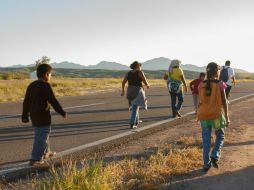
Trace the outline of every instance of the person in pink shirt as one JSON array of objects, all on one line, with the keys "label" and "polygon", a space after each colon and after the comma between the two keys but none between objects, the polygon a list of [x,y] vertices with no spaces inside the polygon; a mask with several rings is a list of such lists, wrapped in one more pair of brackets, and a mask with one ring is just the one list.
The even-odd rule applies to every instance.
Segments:
[{"label": "person in pink shirt", "polygon": [[201,82],[204,81],[206,74],[203,72],[201,72],[198,79],[196,79],[190,82],[190,88],[192,93],[194,106],[195,106],[195,111],[197,114],[198,102],[198,87]]}]

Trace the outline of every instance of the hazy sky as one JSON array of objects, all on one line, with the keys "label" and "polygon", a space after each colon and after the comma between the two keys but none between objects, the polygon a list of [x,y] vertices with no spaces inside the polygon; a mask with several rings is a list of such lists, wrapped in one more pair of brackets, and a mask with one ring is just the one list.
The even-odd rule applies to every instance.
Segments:
[{"label": "hazy sky", "polygon": [[222,64],[228,59],[232,61],[233,66],[254,72],[253,56],[254,36],[254,0],[248,0],[23,0],[0,0],[0,66],[8,66],[18,64],[32,64],[37,59],[44,55],[50,57],[52,62],[70,61],[84,65],[93,65],[103,60],[108,61],[113,61],[128,65],[135,60],[143,62],[150,59],[163,56],[171,59],[176,58],[181,59],[183,64],[192,64],[203,66],[212,61]]}]

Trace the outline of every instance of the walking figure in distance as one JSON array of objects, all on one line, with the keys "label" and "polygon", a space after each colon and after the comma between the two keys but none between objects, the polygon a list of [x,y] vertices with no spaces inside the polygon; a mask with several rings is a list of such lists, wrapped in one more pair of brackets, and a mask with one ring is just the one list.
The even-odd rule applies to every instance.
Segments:
[{"label": "walking figure in distance", "polygon": [[62,108],[55,96],[49,83],[51,78],[52,68],[49,64],[40,64],[37,69],[37,74],[38,80],[34,81],[28,86],[23,104],[22,122],[26,123],[29,122],[29,115],[34,129],[34,140],[31,157],[30,164],[31,166],[43,164],[46,159],[55,155],[57,153],[50,151],[49,142],[49,136],[51,129],[51,124],[50,105],[52,105],[55,111],[61,115],[66,119],[66,112]]},{"label": "walking figure in distance", "polygon": [[142,121],[140,120],[139,119],[139,108],[141,107],[145,107],[143,108],[147,109],[147,102],[142,82],[143,83],[145,84],[148,89],[150,86],[147,80],[143,71],[141,71],[141,63],[140,63],[136,61],[129,66],[132,70],[127,73],[124,78],[122,82],[122,91],[121,96],[125,96],[125,85],[128,81],[127,96],[128,101],[129,105],[129,109],[131,110],[130,125],[130,129],[137,128],[137,125]]},{"label": "walking figure in distance", "polygon": [[220,80],[221,80],[226,83],[226,86],[227,84],[226,91],[225,89],[227,100],[230,96],[230,92],[232,88],[233,84],[234,86],[236,85],[235,74],[234,70],[231,66],[230,68],[231,63],[228,59],[225,63],[224,67],[223,65],[220,73]]},{"label": "walking figure in distance", "polygon": [[200,77],[190,82],[190,88],[192,93],[194,106],[195,107],[195,111],[197,114],[198,100],[198,87],[201,82],[204,81],[206,74],[202,72],[201,72],[199,76]]},{"label": "walking figure in distance", "polygon": [[[179,116],[177,117],[181,117],[180,110],[182,106],[184,99],[183,84],[184,86],[184,91],[187,92],[187,87],[185,79],[184,74],[180,66],[181,62],[182,61],[176,60],[172,60],[167,73],[164,76],[164,80],[167,80],[167,84],[168,88],[171,98],[172,116],[174,117]],[[178,102],[177,104],[177,100],[178,98]]]},{"label": "walking figure in distance", "polygon": [[[219,80],[220,71],[220,67],[216,63],[212,62],[208,64],[206,69],[207,73],[207,79],[199,84],[199,103],[198,108],[197,117],[201,124],[202,132],[203,151],[204,171],[208,171],[211,166],[218,168],[218,161],[220,157],[221,149],[223,145],[224,139],[225,127],[229,125],[228,107],[226,99],[225,91],[226,85],[223,81]],[[215,131],[216,137],[215,144],[211,153],[210,154],[211,138],[212,127]]]}]

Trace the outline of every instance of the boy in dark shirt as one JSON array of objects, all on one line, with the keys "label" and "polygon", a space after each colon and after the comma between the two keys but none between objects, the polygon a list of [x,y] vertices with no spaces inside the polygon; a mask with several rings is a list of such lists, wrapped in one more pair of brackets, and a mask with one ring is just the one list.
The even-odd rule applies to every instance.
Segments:
[{"label": "boy in dark shirt", "polygon": [[202,72],[201,72],[198,79],[196,79],[190,82],[190,87],[193,97],[193,102],[195,107],[195,111],[197,114],[198,102],[198,87],[201,82],[204,81],[206,74]]},{"label": "boy in dark shirt", "polygon": [[37,69],[37,74],[38,80],[34,81],[28,86],[23,104],[22,122],[26,123],[29,122],[29,115],[34,129],[34,141],[30,163],[30,165],[34,165],[43,164],[45,159],[52,156],[56,154],[56,153],[49,150],[49,136],[51,129],[51,125],[50,104],[54,109],[54,110],[65,118],[66,118],[66,113],[61,106],[57,100],[49,83],[48,83],[51,77],[52,67],[47,64],[40,64]]}]

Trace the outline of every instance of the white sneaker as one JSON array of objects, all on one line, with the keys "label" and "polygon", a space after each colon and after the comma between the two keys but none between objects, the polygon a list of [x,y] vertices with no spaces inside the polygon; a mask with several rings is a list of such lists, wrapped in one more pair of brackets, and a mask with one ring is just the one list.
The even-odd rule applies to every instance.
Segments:
[{"label": "white sneaker", "polygon": [[136,129],[137,127],[137,125],[131,124],[130,127],[132,129]]}]

